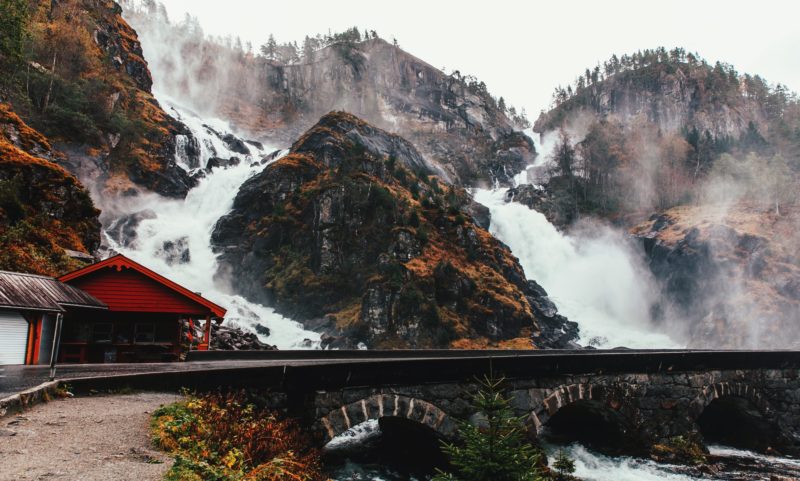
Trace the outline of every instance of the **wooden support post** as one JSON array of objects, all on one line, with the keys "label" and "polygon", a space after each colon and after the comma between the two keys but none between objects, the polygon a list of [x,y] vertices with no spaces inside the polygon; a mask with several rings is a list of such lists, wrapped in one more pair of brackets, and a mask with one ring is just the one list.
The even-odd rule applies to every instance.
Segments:
[{"label": "wooden support post", "polygon": [[36,318],[36,325],[34,342],[32,360],[31,364],[38,364],[40,359],[40,350],[42,341],[41,337],[44,323],[44,313]]},{"label": "wooden support post", "polygon": [[28,334],[28,340],[26,352],[25,364],[30,365],[38,364],[41,339],[41,335],[44,315],[42,314],[37,315],[33,314],[24,316],[29,323]]},{"label": "wooden support post", "polygon": [[188,330],[189,350],[192,350],[193,341],[194,339],[194,321],[192,317],[188,317]]},{"label": "wooden support post", "polygon": [[56,317],[54,336],[51,354],[50,367],[50,381],[53,381],[55,379],[56,369],[56,364],[58,357],[59,349],[61,341],[61,336],[63,325],[63,313],[58,313]]},{"label": "wooden support post", "polygon": [[35,320],[28,319],[28,338],[27,342],[26,351],[25,364],[28,365],[34,364],[33,357],[34,359],[35,351],[34,347],[35,345],[35,335],[36,329]]},{"label": "wooden support post", "polygon": [[203,341],[199,347],[199,350],[208,350],[210,345],[211,323],[211,318],[210,314],[206,316],[204,328],[204,332]]}]

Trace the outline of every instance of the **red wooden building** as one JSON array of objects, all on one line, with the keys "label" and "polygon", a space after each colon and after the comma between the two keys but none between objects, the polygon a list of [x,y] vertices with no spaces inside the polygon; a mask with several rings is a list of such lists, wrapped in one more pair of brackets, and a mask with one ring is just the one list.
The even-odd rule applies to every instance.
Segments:
[{"label": "red wooden building", "polygon": [[192,327],[197,320],[204,322],[204,335],[197,349],[208,349],[212,320],[222,323],[226,310],[201,296],[122,255],[117,255],[103,261],[62,276],[60,281],[85,291],[108,306],[108,310],[78,315],[69,312],[65,315],[59,355],[59,362],[125,362],[178,360],[183,344],[190,345],[192,329],[182,329],[185,320]]}]

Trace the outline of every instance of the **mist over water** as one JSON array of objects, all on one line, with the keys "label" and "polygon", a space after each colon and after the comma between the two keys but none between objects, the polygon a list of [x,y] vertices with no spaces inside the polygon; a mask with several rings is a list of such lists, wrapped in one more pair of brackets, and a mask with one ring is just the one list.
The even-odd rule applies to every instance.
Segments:
[{"label": "mist over water", "polygon": [[[653,332],[649,310],[655,299],[651,281],[629,247],[624,245],[621,236],[608,229],[600,229],[591,237],[570,237],[560,234],[543,216],[520,205],[503,203],[501,190],[493,192],[479,190],[475,195],[493,211],[492,232],[508,244],[520,259],[528,277],[534,279],[545,287],[563,314],[581,325],[582,342],[599,347],[677,347],[681,345],[667,336]],[[190,47],[203,33],[189,22],[179,28],[166,28],[170,23],[162,12],[152,17],[129,10],[130,20],[140,33],[142,46],[154,77],[154,91],[159,100],[169,101],[169,96],[179,99],[179,103],[200,113],[192,116],[183,109],[169,112],[178,117],[196,133],[206,134],[204,124],[209,125],[208,112],[213,111],[214,95],[208,95],[208,90],[217,91],[218,81],[230,88],[249,88],[231,81],[227,58],[214,58],[215,69],[204,69],[201,60],[203,54]],[[545,173],[545,155],[539,155],[535,164],[514,179],[520,183],[535,180]],[[538,152],[547,152],[557,144],[557,136],[545,136],[537,147]],[[577,138],[584,135],[588,127],[579,122],[572,122],[576,125],[571,133]],[[205,135],[204,143],[219,143],[219,139],[212,135]],[[207,161],[207,145],[200,145],[204,149],[201,166]],[[208,179],[213,184],[223,181],[214,174]],[[525,132],[534,139],[540,137],[529,130]],[[239,166],[232,169],[238,173],[246,167]],[[216,130],[230,128],[214,124]],[[128,1],[129,5],[135,7],[136,1]],[[228,188],[238,188],[234,181]],[[215,212],[218,218],[226,212]]]}]

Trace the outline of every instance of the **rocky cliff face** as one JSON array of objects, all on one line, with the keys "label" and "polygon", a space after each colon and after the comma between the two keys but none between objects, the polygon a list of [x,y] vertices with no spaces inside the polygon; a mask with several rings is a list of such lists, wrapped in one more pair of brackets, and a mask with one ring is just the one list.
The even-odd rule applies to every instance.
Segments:
[{"label": "rocky cliff face", "polygon": [[354,45],[347,54],[335,46],[318,51],[313,62],[294,65],[267,64],[268,100],[278,113],[290,106],[300,114],[288,122],[286,134],[293,138],[313,124],[323,114],[332,109],[348,111],[379,127],[398,134],[412,142],[435,169],[447,180],[469,184],[479,180],[499,180],[506,183],[532,159],[534,151],[529,139],[514,129],[506,115],[500,111],[487,93],[439,70],[381,39],[373,39]]},{"label": "rocky cliff face", "polygon": [[798,195],[795,187],[799,170],[796,132],[800,122],[800,108],[795,97],[779,84],[771,86],[758,76],[737,73],[729,64],[712,65],[679,49],[669,52],[659,49],[613,59],[578,79],[575,89],[557,90],[556,107],[540,116],[533,128],[539,132],[559,131],[559,141],[553,152],[549,178],[543,189],[524,186],[511,192],[515,200],[541,211],[561,229],[580,215],[598,215],[628,229],[640,239],[663,291],[662,320],[694,347],[727,348],[795,348],[798,344],[798,251],[796,245]]},{"label": "rocky cliff face", "polygon": [[95,209],[87,191],[78,180],[54,162],[61,155],[53,151],[45,137],[25,124],[11,109],[8,104],[0,103],[0,269],[49,275],[60,275],[81,265],[64,249],[91,254],[100,244],[99,210]]},{"label": "rocky cliff face", "polygon": [[666,134],[695,128],[701,133],[708,131],[714,138],[729,137],[737,138],[746,131],[751,121],[764,133],[768,124],[767,112],[761,100],[739,88],[739,79],[730,80],[727,72],[715,73],[714,68],[704,63],[692,63],[677,61],[667,61],[644,65],[614,74],[576,92],[575,95],[548,112],[541,114],[534,124],[534,131],[541,133],[558,129],[565,123],[576,121],[584,123],[587,116],[599,119],[611,119],[625,125],[647,122]]},{"label": "rocky cliff face", "polygon": [[555,191],[554,183],[552,181],[547,184],[543,185],[524,184],[508,189],[505,195],[505,202],[517,202],[522,204],[533,210],[542,213],[550,223],[562,230],[574,222],[577,218],[575,210],[571,208],[571,199],[560,196]]},{"label": "rocky cliff face", "polygon": [[[122,9],[116,2],[105,0],[85,0],[93,40],[103,55],[102,70],[112,68],[117,72],[115,81],[109,82],[116,88],[108,97],[113,109],[116,102],[134,125],[118,132],[108,132],[105,146],[108,155],[100,158],[101,178],[107,188],[117,192],[121,187],[130,193],[132,188],[143,187],[169,197],[183,197],[197,182],[175,163],[175,156],[193,157],[190,141],[181,146],[188,152],[177,152],[176,135],[191,137],[191,133],[185,126],[168,115],[151,94],[152,80],[137,34],[122,17]],[[130,180],[135,186],[122,187]]]},{"label": "rocky cliff face", "polygon": [[[578,78],[575,88],[557,90],[555,107],[538,118],[533,129],[546,135],[558,134],[554,151],[545,154],[549,157],[545,204],[560,217],[567,219],[589,214],[623,221],[627,218],[645,219],[650,213],[683,204],[704,203],[728,194],[719,191],[745,192],[750,200],[771,197],[773,202],[795,202],[787,187],[800,169],[797,131],[800,126],[800,105],[795,97],[779,84],[772,86],[758,76],[741,75],[732,66],[719,63],[713,66],[679,48],[672,51],[657,48],[612,60]],[[719,186],[737,184],[736,188]]]},{"label": "rocky cliff face", "polygon": [[576,326],[560,316],[541,288],[525,279],[521,268],[508,249],[473,221],[469,197],[464,190],[439,183],[428,169],[422,156],[410,143],[341,111],[327,115],[295,143],[289,153],[243,184],[231,213],[218,221],[212,239],[235,289],[250,298],[275,306],[279,311],[326,333],[326,344],[352,346],[362,342],[370,347],[525,346],[546,347],[565,346],[576,337]]},{"label": "rocky cliff face", "polygon": [[176,135],[190,135],[185,127],[165,113],[151,94],[152,80],[135,31],[122,18],[120,5],[108,0],[35,1],[30,7],[29,40],[26,75],[13,77],[0,96],[5,96],[24,120],[44,134],[67,155],[61,163],[87,183],[109,194],[132,193],[143,188],[171,197],[182,197],[196,182],[174,162],[176,151]]},{"label": "rocky cliff face", "polygon": [[736,348],[797,348],[800,344],[800,265],[796,237],[800,219],[796,209],[779,216],[744,204],[733,206],[678,207],[653,216],[631,231],[641,241],[650,260],[650,267],[662,286],[667,304],[663,307],[684,323],[676,326],[683,329],[691,347]]},{"label": "rocky cliff face", "polygon": [[[467,186],[481,180],[507,182],[530,162],[535,154],[532,143],[513,124],[507,113],[488,92],[485,85],[473,78],[464,78],[459,74],[449,75],[380,38],[338,41],[293,59],[280,60],[233,49],[204,38],[196,25],[173,25],[157,7],[142,10],[126,3],[126,17],[144,35],[147,59],[159,73],[161,88],[175,97],[189,100],[195,109],[232,121],[239,130],[281,143],[291,142],[316,123],[321,116],[332,110],[347,111],[383,129],[400,135],[413,143],[433,169],[446,180]],[[163,44],[175,45],[174,49],[162,49]]]}]

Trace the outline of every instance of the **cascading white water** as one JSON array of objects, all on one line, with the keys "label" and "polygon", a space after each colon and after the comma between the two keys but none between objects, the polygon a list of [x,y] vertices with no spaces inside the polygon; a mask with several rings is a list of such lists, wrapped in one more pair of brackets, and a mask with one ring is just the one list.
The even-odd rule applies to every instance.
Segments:
[{"label": "cascading white water", "polygon": [[[121,200],[115,211],[122,215],[151,210],[155,217],[143,220],[137,225],[135,242],[127,245],[112,235],[106,236],[109,246],[168,276],[228,308],[227,322],[234,321],[246,327],[259,323],[270,327],[271,335],[263,340],[283,348],[317,346],[319,336],[266,307],[252,303],[226,290],[224,285],[214,280],[218,261],[210,246],[210,236],[216,221],[230,210],[235,196],[243,182],[262,168],[256,163],[267,151],[248,145],[256,154],[248,158],[232,152],[215,132],[231,132],[227,123],[217,119],[203,118],[157,94],[164,108],[185,123],[199,141],[200,157],[197,165],[186,155],[189,136],[177,137],[176,162],[187,171],[204,168],[211,157],[240,157],[243,161],[237,166],[213,169],[182,201],[166,199],[153,194],[137,197],[134,205]],[[671,339],[650,329],[648,307],[652,298],[640,266],[619,237],[609,232],[589,238],[561,234],[540,214],[518,204],[504,202],[503,191],[478,190],[475,197],[491,209],[493,233],[506,243],[520,259],[527,275],[539,281],[548,291],[563,314],[580,324],[582,340],[603,347],[622,345],[633,347],[679,347]],[[567,448],[568,454],[576,460],[577,476],[587,480],[656,480],[683,481],[695,479],[649,461],[629,458],[609,458],[575,445]],[[350,481],[410,479],[402,474],[375,474],[356,465],[348,465],[336,479]],[[371,422],[351,431],[350,438],[338,442],[345,443],[371,438],[377,430],[377,423]],[[145,53],[153,49],[165,48],[174,50],[172,58],[179,60],[183,52],[172,45],[159,45],[158,38],[141,38]],[[514,177],[517,185],[537,180],[530,171],[544,167],[545,156],[541,154],[533,168]],[[164,72],[158,67],[183,65],[177,61],[151,65],[156,83]],[[717,454],[759,455],[723,448],[715,448]],[[188,259],[177,258],[171,246],[188,253]],[[538,152],[548,151],[537,144]]]},{"label": "cascading white water", "polygon": [[[625,456],[612,457],[594,451],[578,443],[561,446],[542,441],[541,446],[547,456],[549,466],[553,467],[557,456],[561,451],[574,461],[575,469],[574,476],[585,481],[694,481],[709,480],[722,481],[760,479],[795,479],[800,473],[800,460],[760,454],[750,451],[715,445],[709,446],[710,460],[715,469],[711,471],[703,471],[691,466],[658,463],[650,459]],[[324,449],[333,451],[367,449],[378,445],[382,433],[377,420],[371,420],[355,426],[333,439]],[[362,465],[349,462],[332,472],[335,481],[383,481],[416,479],[406,474],[394,472],[389,468]],[[431,478],[423,475],[419,480],[426,480]]]},{"label": "cascading white water", "polygon": [[[656,331],[651,322],[650,307],[655,299],[653,284],[645,267],[626,243],[621,234],[603,226],[593,229],[592,235],[567,235],[560,232],[543,215],[521,204],[504,200],[508,189],[474,189],[474,199],[491,210],[490,232],[511,248],[513,254],[518,257],[526,275],[544,287],[562,314],[580,325],[580,342],[597,347],[610,348],[620,346],[635,348],[678,348],[682,346],[667,335]],[[514,177],[515,185],[528,184],[546,168],[547,152],[552,146],[539,144],[539,137],[529,129],[524,132],[532,139],[539,155],[534,163]]]},{"label": "cascading white water", "polygon": [[474,193],[475,199],[490,209],[491,215],[490,232],[511,248],[513,254],[518,257],[526,275],[544,287],[562,314],[579,324],[581,342],[597,347],[672,348],[681,347],[666,335],[654,331],[650,321],[650,306],[653,300],[653,293],[645,271],[619,235],[600,227],[593,237],[573,237],[561,233],[540,213],[518,203],[504,201],[506,189],[491,190],[477,189]]},{"label": "cascading white water", "polygon": [[[204,168],[211,157],[229,158],[236,157],[240,159],[239,164],[224,168],[218,167],[211,169],[183,200],[166,199],[156,194],[147,194],[136,197],[135,204],[121,199],[112,209],[120,216],[146,211],[151,211],[136,227],[135,241],[128,243],[106,231],[106,240],[110,248],[127,256],[193,290],[228,309],[226,322],[252,330],[257,323],[270,328],[269,337],[261,336],[261,340],[282,348],[311,348],[319,346],[319,334],[303,329],[301,325],[276,313],[273,309],[250,302],[240,296],[227,292],[222,282],[214,279],[218,267],[216,254],[212,251],[210,237],[217,220],[231,210],[238,189],[246,180],[264,167],[260,161],[268,152],[257,145],[248,144],[251,155],[244,155],[231,151],[219,136],[233,131],[227,123],[218,119],[201,118],[162,97],[160,102],[173,115],[187,125],[200,144],[200,168]],[[180,155],[188,139],[184,136],[183,143],[179,143],[175,161],[189,171],[187,157]]]}]

